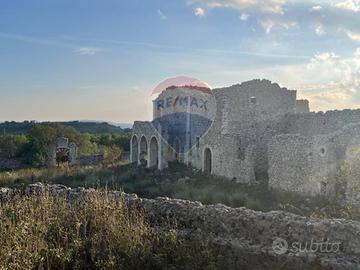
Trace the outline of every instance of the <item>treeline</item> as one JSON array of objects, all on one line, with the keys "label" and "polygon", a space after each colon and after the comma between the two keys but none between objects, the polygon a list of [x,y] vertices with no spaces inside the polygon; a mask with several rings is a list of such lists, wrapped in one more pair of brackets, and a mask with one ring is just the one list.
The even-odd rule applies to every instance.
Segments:
[{"label": "treeline", "polygon": [[[130,129],[123,129],[120,127],[115,126],[105,122],[88,122],[72,121],[67,122],[60,122],[56,123],[61,125],[71,127],[81,133],[90,133],[97,134],[101,133],[101,134],[105,133],[122,134],[127,133],[131,131]],[[6,122],[0,123],[0,130],[1,134],[23,134],[28,133],[33,126],[39,124],[34,121],[26,121],[22,122],[8,121]],[[50,124],[54,122],[43,122],[43,124]]]},{"label": "treeline", "polygon": [[36,166],[44,164],[46,161],[48,150],[50,145],[55,142],[57,138],[62,137],[68,138],[78,146],[78,151],[79,155],[84,155],[103,154],[105,159],[115,159],[121,156],[124,151],[129,151],[131,133],[113,134],[101,134],[81,133],[74,128],[57,123],[33,123],[26,134],[6,134],[0,135],[0,158],[5,159],[20,159],[26,164]]}]

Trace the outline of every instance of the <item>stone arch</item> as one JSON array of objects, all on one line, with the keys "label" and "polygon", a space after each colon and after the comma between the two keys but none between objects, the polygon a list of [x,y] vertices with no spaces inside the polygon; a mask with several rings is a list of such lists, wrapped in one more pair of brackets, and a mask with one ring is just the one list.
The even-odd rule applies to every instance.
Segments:
[{"label": "stone arch", "polygon": [[212,166],[213,162],[212,161],[212,152],[210,148],[208,147],[207,146],[204,150],[203,159],[203,172],[207,174],[211,174],[213,169]]},{"label": "stone arch", "polygon": [[157,138],[155,136],[151,138],[150,143],[149,160],[149,167],[158,167],[159,165],[159,146]]},{"label": "stone arch", "polygon": [[148,162],[148,144],[147,140],[145,136],[142,136],[140,140],[140,145],[139,158],[140,164],[147,166]]},{"label": "stone arch", "polygon": [[134,134],[131,140],[131,155],[130,159],[131,163],[135,163],[138,162],[139,144],[138,139],[139,138],[135,135]]},{"label": "stone arch", "polygon": [[48,165],[50,166],[54,166],[62,164],[72,165],[76,165],[78,160],[77,159],[77,147],[75,143],[70,143],[68,138],[62,137],[56,140],[49,148],[48,153]]}]

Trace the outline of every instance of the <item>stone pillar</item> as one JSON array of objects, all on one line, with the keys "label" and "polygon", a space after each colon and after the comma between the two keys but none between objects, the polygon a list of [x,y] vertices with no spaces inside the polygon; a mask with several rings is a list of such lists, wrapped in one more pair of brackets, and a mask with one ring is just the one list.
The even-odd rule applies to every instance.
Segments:
[{"label": "stone pillar", "polygon": [[48,161],[48,166],[54,166],[55,168],[56,164],[56,145],[51,145],[48,152],[48,158],[47,163]]},{"label": "stone pillar", "polygon": [[140,166],[141,164],[140,160],[141,148],[141,138],[138,143],[137,159],[137,165]]},{"label": "stone pillar", "polygon": [[132,139],[130,141],[130,163],[134,162],[133,161],[133,154],[134,156],[133,149],[133,136]]},{"label": "stone pillar", "polygon": [[151,168],[150,159],[151,161],[151,141],[147,143],[147,166],[145,167],[150,168]]},{"label": "stone pillar", "polygon": [[166,151],[167,151],[167,143],[161,139],[160,138],[159,149],[159,161],[158,168],[159,170],[163,170],[163,169],[168,167],[168,160],[166,158],[166,154],[168,154],[163,152]]}]

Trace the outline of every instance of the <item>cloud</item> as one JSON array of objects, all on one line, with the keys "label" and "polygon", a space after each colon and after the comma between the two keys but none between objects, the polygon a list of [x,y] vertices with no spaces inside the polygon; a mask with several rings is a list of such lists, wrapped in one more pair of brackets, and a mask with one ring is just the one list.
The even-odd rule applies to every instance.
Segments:
[{"label": "cloud", "polygon": [[342,1],[336,4],[335,3],[335,7],[346,10],[354,12],[360,12],[360,0],[344,0],[346,1]]},{"label": "cloud", "polygon": [[343,31],[345,32],[348,37],[349,38],[354,41],[360,41],[360,33],[358,33],[348,30],[344,29]]},{"label": "cloud", "polygon": [[0,32],[0,39],[5,39],[34,44],[40,45],[49,46],[63,47],[71,50],[77,54],[82,55],[93,55],[99,52],[103,51],[105,50],[101,48],[89,47],[85,47],[74,44],[67,42],[60,41],[56,39],[52,39],[37,37],[30,36],[17,34],[12,34]]},{"label": "cloud", "polygon": [[74,49],[74,51],[76,54],[83,55],[94,55],[99,52],[103,51],[103,49],[91,47],[81,47]]},{"label": "cloud", "polygon": [[315,6],[311,7],[311,11],[318,11],[322,10],[322,6],[316,5],[318,6]]},{"label": "cloud", "polygon": [[246,13],[241,13],[241,16],[240,14],[239,19],[243,21],[247,21],[250,15]]},{"label": "cloud", "polygon": [[322,24],[318,24],[315,29],[316,34],[320,36],[324,35],[326,33],[324,29],[324,26]]},{"label": "cloud", "polygon": [[201,17],[205,16],[205,10],[202,8],[199,7],[194,9],[194,13],[196,16]]},{"label": "cloud", "polygon": [[308,98],[315,107],[319,110],[355,108],[360,108],[360,48],[358,48],[351,58],[344,58],[332,52],[326,52],[314,55],[303,74],[303,76],[310,78],[316,74],[315,80],[319,80],[319,82],[311,83],[302,87],[302,91],[303,97]]},{"label": "cloud", "polygon": [[167,17],[159,8],[157,11],[158,16],[163,20],[166,20],[167,18]]},{"label": "cloud", "polygon": [[231,8],[239,10],[258,10],[264,13],[283,14],[283,8],[287,0],[189,0],[188,3],[199,3],[204,4],[211,8]]},{"label": "cloud", "polygon": [[269,34],[275,26],[287,30],[297,25],[297,22],[295,21],[287,20],[283,20],[281,17],[280,19],[276,18],[263,18],[265,19],[260,19],[258,20],[260,24],[264,29],[267,34]]},{"label": "cloud", "polygon": [[360,48],[356,48],[358,49],[356,50],[354,56],[355,54],[355,59],[358,65],[360,65]]},{"label": "cloud", "polygon": [[288,30],[293,27],[303,30],[311,29],[315,29],[315,34],[320,35],[326,34],[330,37],[340,35],[339,28],[346,29],[349,31],[347,35],[351,40],[358,40],[358,37],[355,35],[360,24],[360,16],[357,15],[360,13],[360,0],[306,0],[302,1],[292,0],[183,0],[192,5],[203,5],[210,9],[218,9],[223,8],[237,10],[239,13],[239,18],[245,20],[250,16],[254,18],[267,34],[275,30]]}]

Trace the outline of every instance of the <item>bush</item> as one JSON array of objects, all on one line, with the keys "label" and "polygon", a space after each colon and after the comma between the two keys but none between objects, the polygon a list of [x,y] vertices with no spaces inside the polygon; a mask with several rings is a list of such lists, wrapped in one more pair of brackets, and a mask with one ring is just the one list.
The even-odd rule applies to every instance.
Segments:
[{"label": "bush", "polygon": [[28,141],[28,138],[24,135],[0,135],[0,157],[5,159],[12,158],[16,158],[20,156],[23,152],[24,148]]}]

